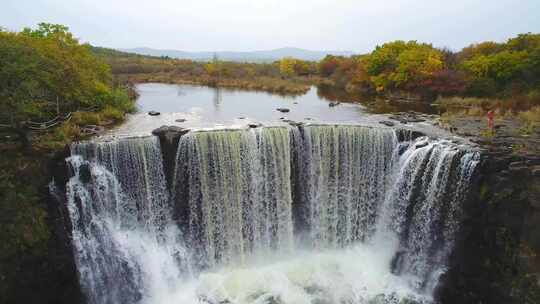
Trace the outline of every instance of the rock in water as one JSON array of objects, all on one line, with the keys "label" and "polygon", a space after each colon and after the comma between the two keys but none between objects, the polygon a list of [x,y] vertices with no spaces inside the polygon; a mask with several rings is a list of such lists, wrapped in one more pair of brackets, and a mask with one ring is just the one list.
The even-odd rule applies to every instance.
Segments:
[{"label": "rock in water", "polygon": [[84,163],[80,165],[79,170],[79,177],[82,183],[89,183],[91,180],[91,171],[90,167],[88,163]]},{"label": "rock in water", "polygon": [[160,115],[160,112],[155,111],[151,110],[153,111],[149,111],[148,114],[148,115],[152,116],[156,116]]},{"label": "rock in water", "polygon": [[391,127],[395,125],[393,122],[389,121],[379,121],[379,123],[387,126]]},{"label": "rock in water", "polygon": [[152,131],[152,134],[156,136],[160,136],[160,135],[164,134],[169,131],[169,127],[165,125],[162,126]]},{"label": "rock in water", "polygon": [[281,112],[284,113],[290,112],[290,109],[286,108],[277,108],[276,110]]}]

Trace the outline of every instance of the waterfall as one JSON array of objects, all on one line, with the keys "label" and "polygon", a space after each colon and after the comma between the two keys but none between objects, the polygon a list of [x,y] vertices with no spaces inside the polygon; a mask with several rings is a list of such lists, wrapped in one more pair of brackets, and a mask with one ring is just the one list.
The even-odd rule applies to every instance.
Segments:
[{"label": "waterfall", "polygon": [[180,186],[174,195],[179,205],[184,203],[186,214],[183,223],[190,237],[190,244],[196,247],[203,256],[201,263],[213,266],[220,262],[242,261],[250,251],[291,250],[293,238],[292,207],[290,184],[290,136],[287,128],[266,128],[249,131],[227,131],[193,132],[181,138],[178,150],[174,185],[189,185],[188,190]]},{"label": "waterfall", "polygon": [[189,269],[188,256],[180,240],[181,236],[176,226],[172,223],[162,164],[159,142],[156,137],[142,139],[127,139],[113,142],[87,143],[72,145],[72,156],[67,160],[72,170],[72,175],[66,186],[68,208],[73,228],[72,237],[75,259],[78,269],[82,288],[92,304],[103,303],[111,304],[134,303],[157,296],[171,284],[177,282]]},{"label": "waterfall", "polygon": [[387,181],[392,164],[392,158],[397,139],[394,131],[390,129],[349,126],[311,126],[295,132],[295,146],[299,178],[298,185],[301,196],[298,203],[304,206],[302,214],[305,216],[311,241],[315,247],[329,247],[333,248],[346,245],[356,241],[364,241],[373,233],[377,210],[386,193]]},{"label": "waterfall", "polygon": [[465,152],[450,142],[442,140],[432,141],[424,137],[412,142],[401,143],[397,149],[402,151],[395,166],[395,180],[381,208],[382,214],[378,228],[380,233],[394,232],[399,236],[401,247],[394,264],[394,271],[400,274],[409,274],[415,277],[414,287],[432,292],[438,282],[438,278],[444,271],[461,218],[462,203],[475,167],[479,161],[479,154],[475,152]]},{"label": "waterfall", "polygon": [[[164,162],[158,137],[127,138],[108,142],[90,142],[74,144],[68,161],[72,172],[65,189],[73,230],[73,249],[82,287],[91,304],[106,303],[331,303],[399,303],[404,300],[430,304],[440,277],[446,270],[460,224],[470,182],[479,161],[479,154],[449,141],[398,135],[397,131],[389,128],[339,125],[311,125],[298,127],[270,127],[241,130],[190,131],[179,138],[175,159]],[[166,181],[164,163],[173,164],[171,181]]]}]

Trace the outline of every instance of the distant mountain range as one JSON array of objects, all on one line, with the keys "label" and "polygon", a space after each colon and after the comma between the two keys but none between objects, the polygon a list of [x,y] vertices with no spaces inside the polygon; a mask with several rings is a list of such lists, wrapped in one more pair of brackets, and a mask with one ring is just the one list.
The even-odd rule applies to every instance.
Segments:
[{"label": "distant mountain range", "polygon": [[322,59],[327,55],[331,55],[348,56],[353,55],[353,52],[347,51],[315,51],[297,48],[293,48],[289,47],[270,50],[239,52],[230,51],[208,52],[191,52],[176,50],[165,50],[142,47],[140,48],[118,49],[121,51],[125,52],[151,56],[167,56],[172,58],[196,60],[197,61],[207,61],[212,59],[214,55],[217,55],[220,60],[237,61],[250,62],[268,62],[278,60],[285,57],[292,57],[304,60],[317,61]]}]

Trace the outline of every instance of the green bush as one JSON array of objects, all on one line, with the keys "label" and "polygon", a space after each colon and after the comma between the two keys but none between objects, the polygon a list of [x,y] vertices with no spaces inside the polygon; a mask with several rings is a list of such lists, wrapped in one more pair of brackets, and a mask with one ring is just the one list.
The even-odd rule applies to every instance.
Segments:
[{"label": "green bush", "polygon": [[72,117],[71,123],[72,122],[77,125],[81,126],[88,125],[99,125],[101,122],[101,118],[99,114],[98,113],[90,112],[75,112]]},{"label": "green bush", "polygon": [[107,106],[102,112],[101,114],[103,119],[107,120],[111,120],[115,122],[119,122],[123,121],[124,117],[124,112],[116,108],[109,106]]},{"label": "green bush", "polygon": [[129,97],[127,90],[119,88],[115,88],[110,92],[107,100],[106,105],[112,108],[114,108],[124,113],[131,113],[135,112],[136,108],[134,103]]},{"label": "green bush", "polygon": [[523,123],[524,125],[524,131],[527,133],[532,133],[536,127],[540,126],[540,106],[536,106],[529,110],[528,111],[520,112],[518,116]]},{"label": "green bush", "polygon": [[64,142],[68,142],[71,140],[80,136],[80,129],[77,125],[69,123],[68,123],[61,126],[55,130],[54,135],[54,139],[57,141]]}]

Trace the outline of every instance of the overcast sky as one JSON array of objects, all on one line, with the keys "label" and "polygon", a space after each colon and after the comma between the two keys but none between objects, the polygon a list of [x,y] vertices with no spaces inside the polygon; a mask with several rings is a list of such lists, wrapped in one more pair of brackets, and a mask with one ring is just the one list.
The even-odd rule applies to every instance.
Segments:
[{"label": "overcast sky", "polygon": [[456,50],[471,43],[487,40],[502,41],[518,33],[531,32],[540,32],[540,0],[273,0],[55,0],[2,0],[0,7],[0,26],[16,31],[26,26],[32,26],[42,21],[67,25],[73,33],[83,41],[96,45],[117,48],[146,47],[195,51],[239,51],[273,49],[287,46],[318,50],[349,50],[357,52],[369,51],[378,44],[397,39],[430,42],[439,47],[445,46]]}]

